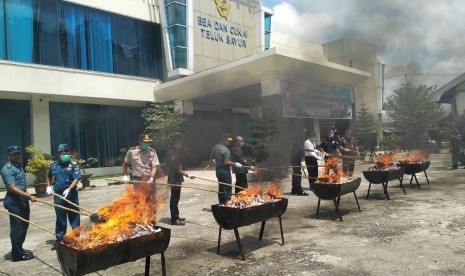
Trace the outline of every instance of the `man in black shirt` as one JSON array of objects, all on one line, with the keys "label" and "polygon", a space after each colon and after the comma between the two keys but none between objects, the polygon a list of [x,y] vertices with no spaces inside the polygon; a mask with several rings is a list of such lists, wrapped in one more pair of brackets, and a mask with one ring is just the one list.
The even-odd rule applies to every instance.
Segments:
[{"label": "man in black shirt", "polygon": [[243,153],[242,148],[244,144],[244,138],[238,135],[235,139],[233,144],[230,150],[231,152],[231,161],[237,163],[235,162],[239,163],[243,166],[239,167],[235,166],[232,168],[233,172],[236,176],[236,182],[235,186],[238,186],[234,189],[236,194],[242,190],[238,187],[248,188],[247,175],[249,169],[242,167],[244,166],[251,167],[252,170],[254,168],[247,162]]}]

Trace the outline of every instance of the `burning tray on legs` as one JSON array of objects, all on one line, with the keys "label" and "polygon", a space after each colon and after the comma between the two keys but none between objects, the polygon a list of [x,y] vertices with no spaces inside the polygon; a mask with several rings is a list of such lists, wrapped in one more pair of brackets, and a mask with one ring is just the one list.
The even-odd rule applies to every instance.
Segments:
[{"label": "burning tray on legs", "polygon": [[404,195],[406,194],[402,181],[403,180],[404,168],[400,167],[402,168],[398,168],[389,170],[379,170],[363,171],[363,174],[365,178],[369,181],[369,186],[366,198],[368,199],[371,187],[371,184],[382,184],[384,192],[384,193],[389,201],[389,195],[387,190],[388,184],[388,182],[392,180],[399,179],[400,183],[400,187],[401,187],[404,193]]},{"label": "burning tray on legs", "polygon": [[150,256],[156,254],[161,254],[162,275],[166,275],[165,262],[164,253],[169,246],[171,230],[163,227],[155,226],[161,231],[153,232],[148,234],[126,239],[115,243],[108,244],[91,249],[80,250],[61,242],[57,246],[56,252],[62,271],[64,275],[83,275],[94,272],[107,269],[107,268],[128,262],[132,262],[145,257],[146,261],[145,266],[145,275],[149,275],[150,265]]},{"label": "burning tray on legs", "polygon": [[284,198],[281,198],[273,202],[267,202],[260,205],[243,208],[224,207],[217,204],[211,206],[213,215],[219,226],[219,233],[218,240],[217,253],[219,255],[221,239],[221,233],[222,229],[229,230],[234,230],[235,235],[241,256],[242,260],[246,259],[243,251],[238,229],[240,227],[247,226],[258,222],[262,222],[259,236],[259,240],[262,240],[264,230],[266,221],[269,219],[277,217],[279,220],[282,244],[284,246],[284,238],[281,217],[286,211],[288,204],[288,199]]},{"label": "burning tray on legs", "polygon": [[412,182],[414,178],[419,189],[420,187],[419,182],[416,176],[417,172],[418,173],[424,172],[427,182],[428,186],[429,184],[429,180],[426,171],[429,167],[430,165],[430,161],[423,161],[425,162],[405,163],[399,163],[399,166],[405,168],[404,174],[406,174],[411,175],[410,182],[409,184],[412,185]]},{"label": "burning tray on legs", "polygon": [[343,221],[341,214],[340,216],[339,208],[340,198],[341,196],[349,193],[353,193],[359,210],[361,212],[360,206],[356,195],[355,191],[359,188],[361,180],[360,178],[356,178],[351,181],[343,183],[310,183],[310,189],[318,198],[317,214],[316,215],[318,219],[319,215],[320,201],[323,200],[331,200],[334,202],[336,211],[339,217],[340,221]]}]

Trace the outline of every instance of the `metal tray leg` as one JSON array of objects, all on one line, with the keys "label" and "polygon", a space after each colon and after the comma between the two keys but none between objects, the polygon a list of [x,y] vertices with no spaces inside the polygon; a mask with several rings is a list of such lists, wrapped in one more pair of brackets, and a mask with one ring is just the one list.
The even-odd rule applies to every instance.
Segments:
[{"label": "metal tray leg", "polygon": [[263,235],[266,221],[262,221],[260,232],[259,236],[259,240],[262,240]]},{"label": "metal tray leg", "polygon": [[338,215],[341,222],[343,221],[343,220],[340,214],[339,210],[338,205],[335,198],[334,197],[333,201],[335,205],[336,211]]},{"label": "metal tray leg", "polygon": [[388,187],[388,181],[386,182],[382,182],[382,187],[383,185],[384,192],[388,200],[390,200],[390,196],[389,198],[387,187]]},{"label": "metal tray leg", "polygon": [[238,245],[242,260],[246,260],[245,256],[243,252],[242,245],[240,239],[239,232],[238,234],[238,229],[236,228],[234,228],[234,231]]},{"label": "metal tray leg", "polygon": [[145,268],[145,276],[149,276],[150,272],[150,256],[148,256],[146,257]]},{"label": "metal tray leg", "polygon": [[358,200],[355,190],[353,193],[358,207],[359,211],[360,213],[361,211],[361,210]]},{"label": "metal tray leg", "polygon": [[161,254],[161,258],[162,270],[162,276],[166,276],[166,273],[165,260],[164,252],[159,253]]},{"label": "metal tray leg", "polygon": [[427,180],[427,185],[431,184],[429,182],[429,181],[426,171],[424,171],[425,176]]},{"label": "metal tray leg", "polygon": [[284,243],[284,239],[283,230],[281,216],[278,217],[279,221],[281,234],[282,244],[281,244],[283,247]]},{"label": "metal tray leg", "polygon": [[318,199],[317,209],[316,218],[318,219],[319,218],[319,214],[320,204],[321,199]]},{"label": "metal tray leg", "polygon": [[412,185],[412,181],[413,181],[414,174],[411,175],[410,183],[408,184]]},{"label": "metal tray leg", "polygon": [[416,174],[411,175],[414,177],[417,185],[419,189],[421,189],[420,185],[416,176]]},{"label": "metal tray leg", "polygon": [[220,252],[220,248],[221,236],[222,229],[220,225],[219,230],[218,242],[217,247],[217,254],[221,253]]},{"label": "metal tray leg", "polygon": [[372,184],[370,181],[368,190],[367,194],[366,199],[368,199],[371,187],[371,183]]},{"label": "metal tray leg", "polygon": [[402,179],[403,181],[403,177],[399,178],[400,184],[400,186],[402,189],[405,196],[406,194],[403,184]]}]

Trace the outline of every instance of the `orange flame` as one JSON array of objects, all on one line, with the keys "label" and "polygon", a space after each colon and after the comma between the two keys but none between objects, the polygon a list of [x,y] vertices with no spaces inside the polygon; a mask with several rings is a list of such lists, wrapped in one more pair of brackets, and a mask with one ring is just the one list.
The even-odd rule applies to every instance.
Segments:
[{"label": "orange flame", "polygon": [[317,182],[320,183],[338,183],[342,180],[348,176],[340,170],[339,169],[339,159],[334,157],[325,161],[324,169],[322,175],[317,178]]},{"label": "orange flame", "polygon": [[391,153],[387,153],[377,156],[377,160],[376,165],[379,167],[383,167],[393,165],[396,160],[396,157],[394,152],[389,152]]},{"label": "orange flame", "polygon": [[419,151],[413,151],[415,152],[405,154],[400,161],[400,162],[404,164],[411,163],[421,163],[430,156],[430,153],[428,152],[417,150]]},{"label": "orange flame", "polygon": [[283,193],[282,192],[276,183],[272,183],[264,193],[272,198],[279,198],[281,197]]},{"label": "orange flame", "polygon": [[276,183],[272,183],[264,192],[260,193],[260,188],[256,186],[252,186],[247,189],[241,191],[235,195],[233,195],[229,201],[223,205],[229,207],[241,208],[264,204],[263,203],[267,202],[271,202],[278,199],[282,196],[282,192]]},{"label": "orange flame", "polygon": [[128,185],[122,197],[115,200],[110,204],[97,210],[99,216],[105,217],[106,222],[92,225],[82,225],[67,233],[65,237],[69,244],[78,249],[92,249],[120,241],[131,237],[135,234],[134,230],[137,225],[147,226],[148,225],[154,225],[156,220],[157,210],[161,205],[161,197],[158,197],[153,193],[153,183],[142,183],[136,186]]}]

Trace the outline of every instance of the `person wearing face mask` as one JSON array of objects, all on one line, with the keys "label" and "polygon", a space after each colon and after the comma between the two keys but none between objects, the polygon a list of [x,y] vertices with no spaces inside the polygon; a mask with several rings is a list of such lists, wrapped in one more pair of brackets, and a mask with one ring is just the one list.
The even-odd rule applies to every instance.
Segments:
[{"label": "person wearing face mask", "polygon": [[[252,171],[255,168],[249,164],[246,160],[242,149],[244,145],[244,140],[242,136],[238,136],[234,138],[234,142],[230,150],[231,152],[231,161],[237,163],[241,164],[242,166],[233,166],[232,169],[233,172],[236,176],[236,181],[235,186],[244,188],[248,188],[247,175],[248,169],[243,166],[251,167]],[[235,187],[235,195],[242,190],[242,189]]]},{"label": "person wearing face mask", "polygon": [[[130,179],[132,181],[142,181],[155,184],[155,178],[157,166],[160,165],[157,153],[156,153],[155,149],[151,148],[151,143],[154,141],[146,134],[144,133],[139,135],[138,141],[139,145],[135,147],[131,147],[128,151],[125,157],[123,164],[123,172],[122,183],[128,183]],[[129,163],[131,166],[131,174],[129,178],[128,171]],[[153,186],[154,190],[155,193],[155,186]]]},{"label": "person wearing face mask", "polygon": [[[47,194],[55,193],[61,195],[69,201],[77,205],[79,205],[77,185],[81,177],[80,169],[78,164],[72,161],[68,145],[66,144],[60,144],[58,147],[58,153],[57,160],[51,163],[49,168],[48,175],[46,180],[47,184]],[[56,225],[55,230],[57,241],[60,241],[66,233],[67,227],[67,222],[68,220],[73,230],[80,225],[80,215],[74,212],[68,211],[61,208],[55,207],[56,219]],[[54,198],[54,204],[79,211],[77,207],[67,202],[63,199],[55,195]]]},{"label": "person wearing face mask", "polygon": [[330,129],[325,140],[321,142],[321,147],[324,151],[324,152],[328,154],[325,158],[328,158],[332,156],[340,156],[339,145],[339,141],[335,130],[331,129]]}]

